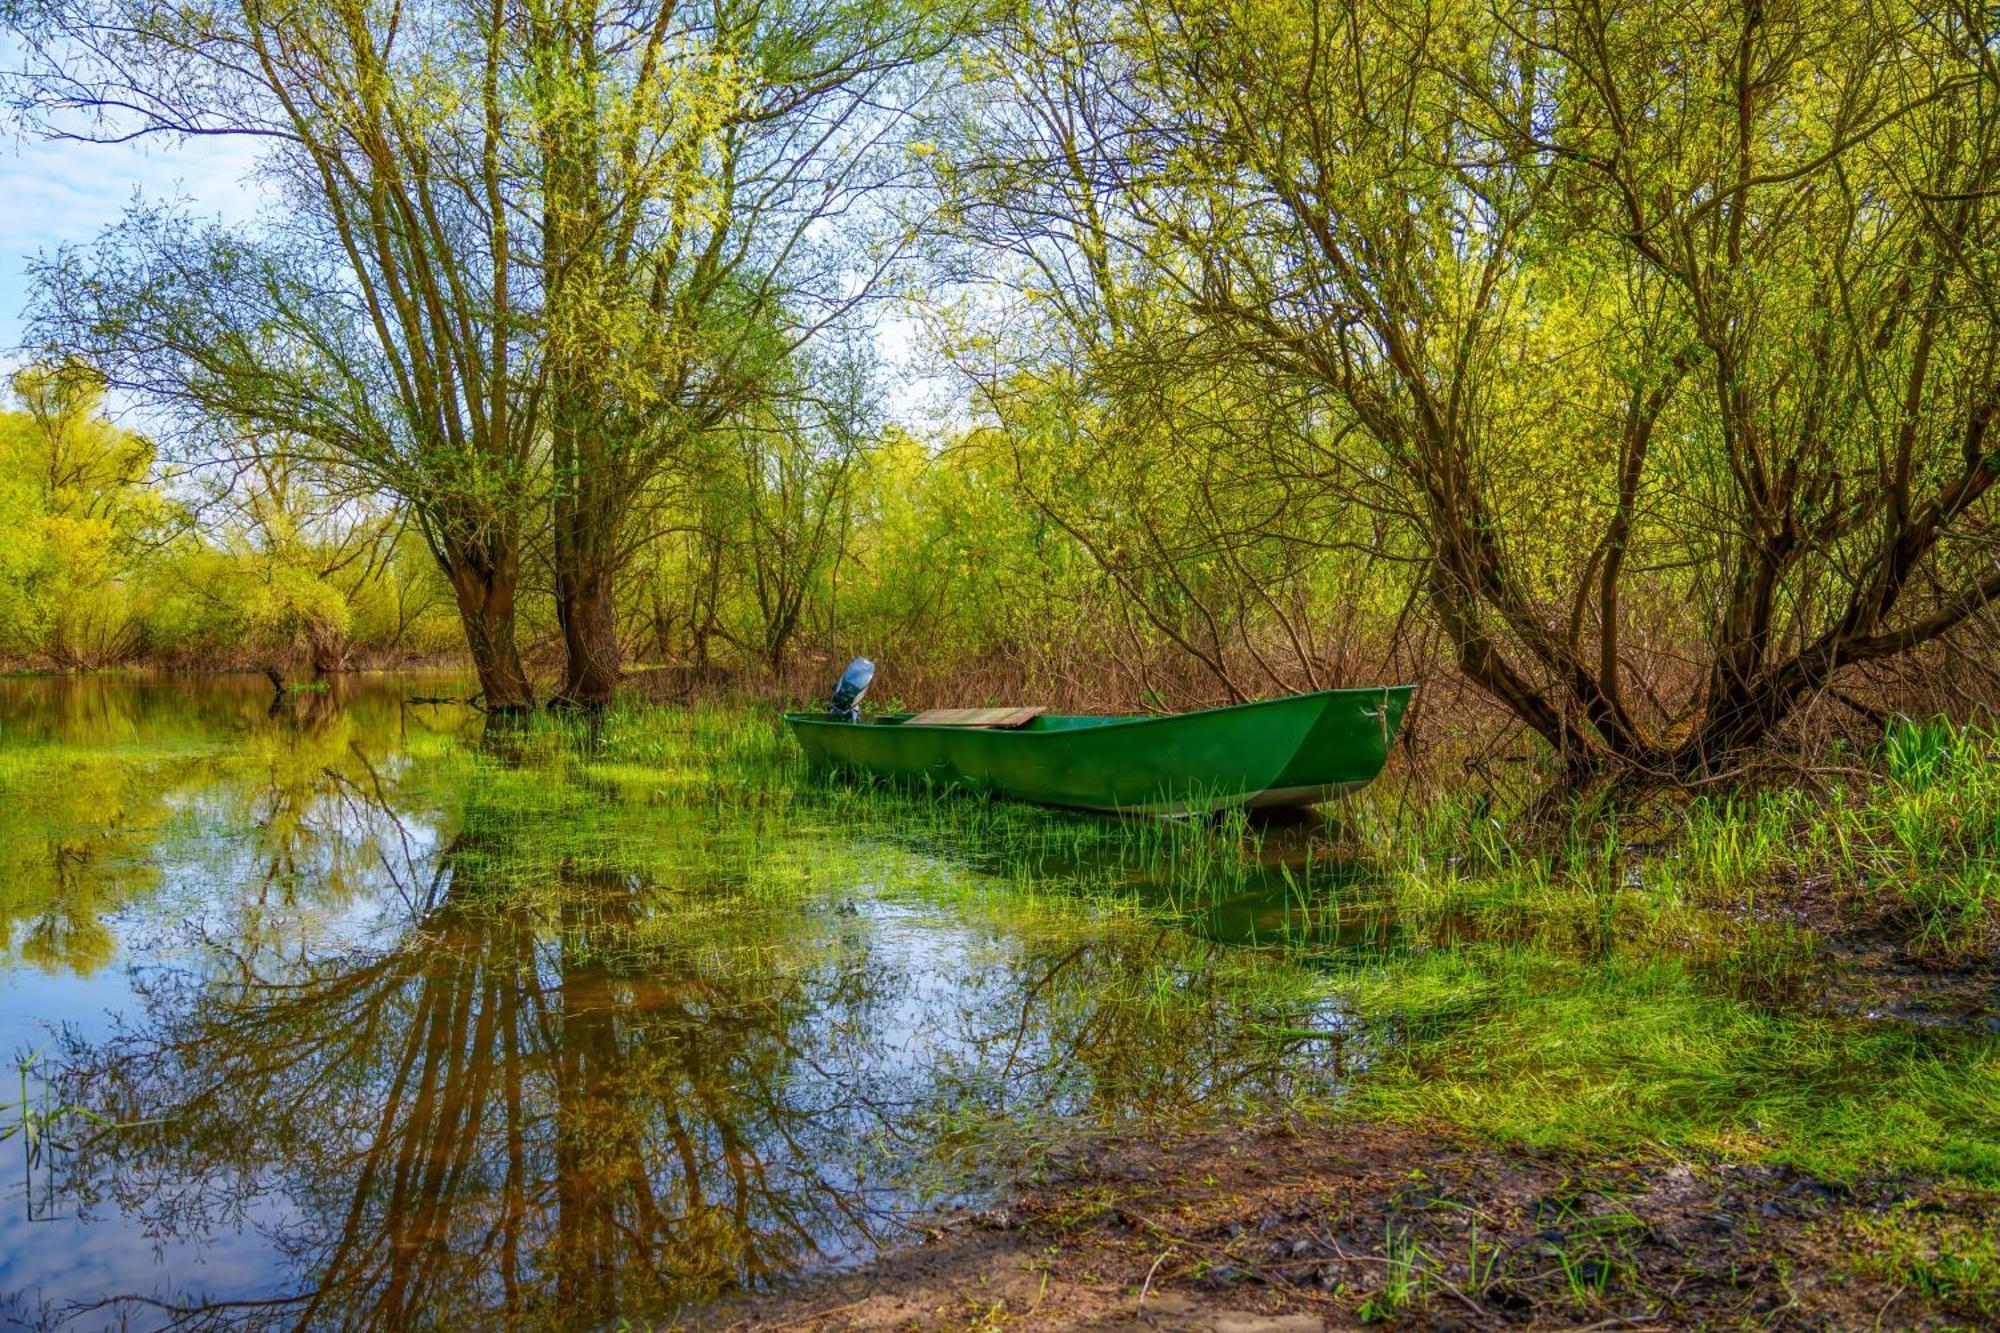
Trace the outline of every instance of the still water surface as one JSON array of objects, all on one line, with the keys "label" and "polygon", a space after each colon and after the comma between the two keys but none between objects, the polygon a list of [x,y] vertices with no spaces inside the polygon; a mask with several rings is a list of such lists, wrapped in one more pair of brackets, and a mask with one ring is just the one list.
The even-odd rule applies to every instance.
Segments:
[{"label": "still water surface", "polygon": [[1268,903],[1219,904],[1214,930],[1189,932],[1089,902],[1074,863],[1039,878],[1014,860],[902,822],[896,806],[806,780],[764,735],[764,758],[710,761],[742,743],[664,712],[629,727],[684,728],[689,740],[593,748],[576,738],[493,738],[470,708],[421,700],[465,690],[438,678],[365,678],[273,708],[261,680],[0,679],[0,1224],[0,1323],[78,1327],[589,1325],[674,1314],[738,1286],[867,1256],[937,1207],[983,1198],[1008,1163],[1078,1127],[1261,1105],[1338,1090],[1340,1044],[1297,1035],[1339,1030],[1339,1011],[1278,960],[1210,938],[1254,930]]}]

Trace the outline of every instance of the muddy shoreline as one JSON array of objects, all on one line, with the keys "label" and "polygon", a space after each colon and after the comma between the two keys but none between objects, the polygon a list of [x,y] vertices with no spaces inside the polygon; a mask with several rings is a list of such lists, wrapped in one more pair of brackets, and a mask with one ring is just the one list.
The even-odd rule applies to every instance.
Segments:
[{"label": "muddy shoreline", "polygon": [[1562,1153],[1488,1147],[1441,1131],[1374,1124],[1292,1124],[1095,1145],[1069,1157],[1002,1207],[944,1218],[923,1244],[889,1254],[870,1267],[724,1303],[699,1314],[689,1326],[714,1329],[1185,1328],[1285,1331],[1383,1324],[1416,1328],[1972,1328],[2000,1318],[2000,1293],[1993,1290],[2000,1195],[1906,1179],[1830,1182],[1791,1168],[1664,1156],[1597,1162]]}]

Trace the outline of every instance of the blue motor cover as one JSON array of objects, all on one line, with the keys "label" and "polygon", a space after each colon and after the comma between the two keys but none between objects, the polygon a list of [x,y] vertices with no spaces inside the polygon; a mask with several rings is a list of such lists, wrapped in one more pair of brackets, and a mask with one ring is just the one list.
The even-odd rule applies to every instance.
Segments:
[{"label": "blue motor cover", "polygon": [[850,721],[859,721],[859,703],[872,681],[875,671],[873,662],[862,656],[852,661],[843,673],[829,701],[828,717]]}]

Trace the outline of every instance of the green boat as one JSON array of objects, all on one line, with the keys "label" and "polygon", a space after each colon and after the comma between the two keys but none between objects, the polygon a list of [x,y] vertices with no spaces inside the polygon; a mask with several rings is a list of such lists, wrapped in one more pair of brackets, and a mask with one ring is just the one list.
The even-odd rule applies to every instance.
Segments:
[{"label": "green boat", "polygon": [[941,787],[983,792],[1047,805],[1120,813],[1175,814],[1240,806],[1271,808],[1310,806],[1364,785],[1381,771],[1414,687],[1408,686],[1331,690],[1175,715],[1056,715],[1036,709],[960,709],[860,717],[856,705],[873,667],[861,658],[843,679],[842,692],[863,666],[860,688],[836,694],[827,714],[787,713],[785,718],[812,764]]}]

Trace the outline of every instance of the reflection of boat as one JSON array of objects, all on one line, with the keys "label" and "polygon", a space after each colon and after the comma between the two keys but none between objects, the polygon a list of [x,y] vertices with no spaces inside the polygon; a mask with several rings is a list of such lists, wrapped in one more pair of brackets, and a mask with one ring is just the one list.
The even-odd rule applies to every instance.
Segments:
[{"label": "reflection of boat", "polygon": [[1310,805],[1363,785],[1380,772],[1414,687],[1393,686],[1326,691],[1182,714],[1157,716],[1054,715],[1035,709],[958,709],[850,720],[858,691],[834,704],[848,716],[792,713],[785,718],[813,763],[997,794],[1043,804],[1118,812],[1168,813],[1243,805],[1260,808]]}]

